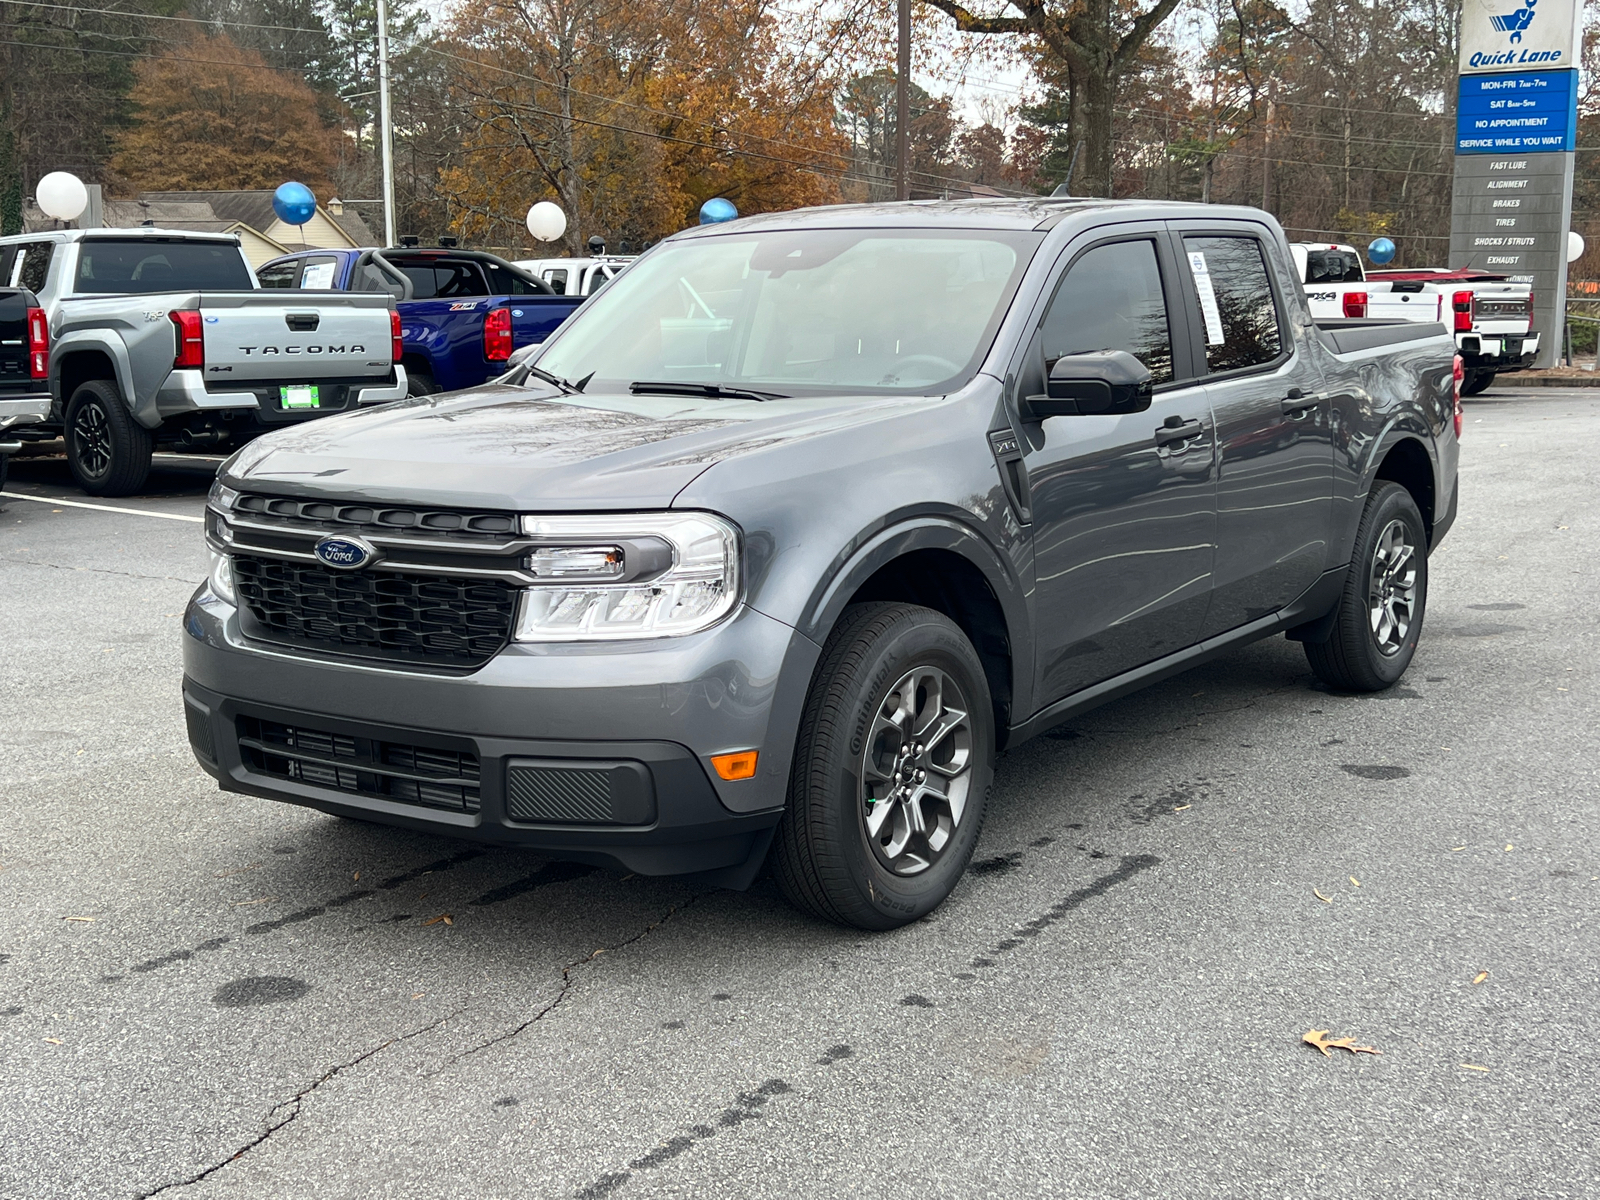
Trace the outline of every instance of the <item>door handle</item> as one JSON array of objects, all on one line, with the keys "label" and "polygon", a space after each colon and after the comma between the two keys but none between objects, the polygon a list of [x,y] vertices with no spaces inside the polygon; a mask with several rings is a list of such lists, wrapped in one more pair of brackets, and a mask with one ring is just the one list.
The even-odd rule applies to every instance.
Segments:
[{"label": "door handle", "polygon": [[1169,423],[1157,428],[1154,433],[1154,439],[1157,446],[1161,447],[1176,443],[1188,442],[1204,436],[1205,428],[1201,421],[1194,419],[1179,422],[1176,418],[1169,418]]},{"label": "door handle", "polygon": [[1300,388],[1291,388],[1281,403],[1281,409],[1284,414],[1295,419],[1302,417],[1320,404],[1322,397],[1305,393]]}]

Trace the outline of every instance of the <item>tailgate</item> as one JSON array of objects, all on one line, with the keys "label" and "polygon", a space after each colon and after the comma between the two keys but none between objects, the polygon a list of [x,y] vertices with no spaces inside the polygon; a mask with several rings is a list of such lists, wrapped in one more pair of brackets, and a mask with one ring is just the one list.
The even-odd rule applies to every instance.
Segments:
[{"label": "tailgate", "polygon": [[1386,290],[1369,293],[1367,316],[1374,319],[1403,320],[1415,322],[1433,322],[1447,320],[1443,296],[1437,292],[1392,291]]},{"label": "tailgate", "polygon": [[25,294],[18,290],[0,289],[0,393],[13,393],[18,389],[45,390],[43,383],[35,385],[31,375],[26,321],[27,307]]},{"label": "tailgate", "polygon": [[390,301],[387,295],[206,294],[200,297],[207,385],[215,388],[231,382],[283,382],[387,378],[392,368]]}]

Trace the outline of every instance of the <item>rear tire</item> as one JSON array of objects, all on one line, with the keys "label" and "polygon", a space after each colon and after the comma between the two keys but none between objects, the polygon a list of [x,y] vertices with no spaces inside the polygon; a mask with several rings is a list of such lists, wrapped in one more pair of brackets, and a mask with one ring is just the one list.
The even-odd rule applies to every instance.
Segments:
[{"label": "rear tire", "polygon": [[981,828],[991,781],[995,736],[991,698],[981,662],[966,635],[942,613],[908,604],[872,603],[849,608],[825,646],[801,722],[786,808],[773,847],[774,871],[781,890],[796,907],[830,921],[869,930],[888,930],[921,918],[945,900],[965,873]]},{"label": "rear tire", "polygon": [[10,454],[0,454],[0,490],[3,490],[5,486],[9,468]]},{"label": "rear tire", "polygon": [[1350,567],[1327,641],[1305,644],[1305,653],[1315,674],[1333,689],[1355,692],[1376,692],[1390,687],[1401,678],[1414,656],[1425,617],[1428,577],[1428,544],[1422,517],[1410,493],[1396,483],[1379,481],[1370,493],[1358,529]]},{"label": "rear tire", "polygon": [[1486,390],[1492,383],[1494,379],[1494,372],[1485,370],[1468,372],[1463,382],[1461,392],[1463,396],[1477,395]]},{"label": "rear tire", "polygon": [[154,444],[153,434],[135,420],[113,382],[97,380],[83,383],[72,396],[65,415],[64,434],[69,467],[78,485],[88,494],[98,496],[124,496],[141,490],[149,475]]},{"label": "rear tire", "polygon": [[432,374],[424,369],[414,369],[407,367],[407,393],[409,397],[415,397],[426,396],[438,393],[440,390]]}]

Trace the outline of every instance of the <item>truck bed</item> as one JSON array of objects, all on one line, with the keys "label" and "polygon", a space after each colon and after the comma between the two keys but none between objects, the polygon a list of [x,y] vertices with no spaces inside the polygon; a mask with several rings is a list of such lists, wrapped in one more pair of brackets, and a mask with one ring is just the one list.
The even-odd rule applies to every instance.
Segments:
[{"label": "truck bed", "polygon": [[1317,319],[1314,324],[1324,342],[1337,353],[1346,354],[1437,338],[1450,338],[1450,333],[1444,325],[1436,322],[1414,322],[1402,320],[1362,319]]}]

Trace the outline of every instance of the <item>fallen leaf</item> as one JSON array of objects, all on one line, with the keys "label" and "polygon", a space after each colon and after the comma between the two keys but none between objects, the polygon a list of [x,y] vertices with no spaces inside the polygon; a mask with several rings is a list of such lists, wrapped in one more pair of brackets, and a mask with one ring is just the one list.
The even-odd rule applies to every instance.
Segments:
[{"label": "fallen leaf", "polygon": [[63,1045],[63,1039],[55,1038],[47,1038],[43,1041],[53,1045]]},{"label": "fallen leaf", "polygon": [[95,917],[85,916],[68,916],[61,919],[68,921],[77,922],[91,923],[95,921]]},{"label": "fallen leaf", "polygon": [[360,877],[360,872],[356,871],[353,875],[353,881],[359,881]]},{"label": "fallen leaf", "polygon": [[444,923],[448,926],[453,926],[453,919],[450,915],[446,915],[443,919]]},{"label": "fallen leaf", "polygon": [[425,892],[420,894],[418,898],[420,900],[426,898],[429,893]]},{"label": "fallen leaf", "polygon": [[276,901],[277,897],[263,897],[258,899],[230,902],[231,906],[251,906],[263,903]]},{"label": "fallen leaf", "polygon": [[1490,1069],[1485,1066],[1464,1063],[1459,1065],[1464,1069],[1487,1073]]},{"label": "fallen leaf", "polygon": [[1463,850],[1467,848],[1466,846],[1459,846],[1451,848],[1451,852],[1457,852]]},{"label": "fallen leaf", "polygon": [[1319,890],[1313,887],[1313,892],[1316,897],[1324,902],[1331,903],[1331,899],[1321,894]]},{"label": "fallen leaf", "polygon": [[417,1000],[422,998],[427,994],[424,992],[422,993],[417,993],[413,994],[412,999]]},{"label": "fallen leaf", "polygon": [[1326,1057],[1331,1057],[1330,1048],[1343,1049],[1353,1054],[1365,1053],[1380,1056],[1382,1052],[1370,1046],[1355,1045],[1353,1037],[1331,1039],[1327,1038],[1328,1030],[1318,1030],[1312,1029],[1302,1036],[1302,1042],[1314,1046]]},{"label": "fallen leaf", "polygon": [[1191,807],[1191,804],[1187,804],[1178,806],[1173,809],[1174,812],[1180,812],[1185,810]]},{"label": "fallen leaf", "polygon": [[1503,849],[1507,852],[1511,852],[1514,848],[1513,844],[1507,843]]},{"label": "fallen leaf", "polygon": [[1480,971],[1471,981],[1472,985],[1477,985],[1486,981],[1490,976],[1489,971]]},{"label": "fallen leaf", "polygon": [[228,870],[222,872],[214,873],[214,878],[227,878],[239,874],[254,870],[259,868],[262,865],[258,862],[240,868]]},{"label": "fallen leaf", "polygon": [[442,914],[424,922],[424,926],[431,926],[442,922],[448,925],[453,925],[453,920],[450,914]]},{"label": "fallen leaf", "polygon": [[1350,881],[1354,886],[1358,888],[1362,886],[1359,880],[1357,880],[1353,875],[1349,877]]}]

